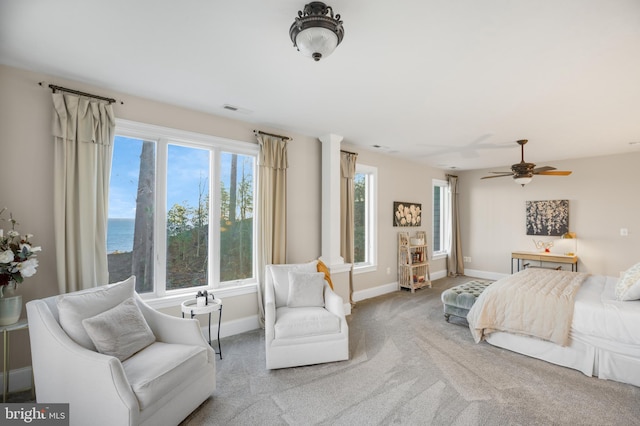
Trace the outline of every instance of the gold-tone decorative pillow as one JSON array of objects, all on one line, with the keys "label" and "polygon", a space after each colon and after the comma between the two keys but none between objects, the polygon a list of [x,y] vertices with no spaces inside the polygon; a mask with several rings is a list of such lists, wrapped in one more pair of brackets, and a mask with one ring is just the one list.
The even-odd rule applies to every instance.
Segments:
[{"label": "gold-tone decorative pillow", "polygon": [[333,290],[334,288],[330,275],[330,272],[326,264],[322,261],[318,259],[317,267],[317,271],[319,272],[323,272],[325,275],[325,279],[328,283],[331,289]]}]

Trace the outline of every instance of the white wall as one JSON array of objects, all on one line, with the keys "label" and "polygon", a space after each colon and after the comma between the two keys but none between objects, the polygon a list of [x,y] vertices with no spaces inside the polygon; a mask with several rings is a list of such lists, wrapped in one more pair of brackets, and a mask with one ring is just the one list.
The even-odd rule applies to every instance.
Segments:
[{"label": "white wall", "polygon": [[[517,250],[536,251],[533,240],[549,240],[553,238],[527,236],[525,225],[525,201],[568,199],[569,203],[569,230],[577,233],[577,252],[579,259],[579,271],[614,276],[640,261],[640,191],[638,187],[640,180],[640,150],[634,153],[574,160],[544,162],[561,170],[572,170],[572,174],[566,177],[544,176],[535,176],[532,182],[523,187],[514,183],[510,177],[480,180],[488,174],[486,170],[460,173],[460,195],[462,243],[464,256],[471,257],[472,262],[465,264],[466,269],[504,273],[510,273],[510,253]],[[630,236],[624,237],[620,236],[620,228],[627,228]],[[504,167],[491,170],[509,170]]]}]

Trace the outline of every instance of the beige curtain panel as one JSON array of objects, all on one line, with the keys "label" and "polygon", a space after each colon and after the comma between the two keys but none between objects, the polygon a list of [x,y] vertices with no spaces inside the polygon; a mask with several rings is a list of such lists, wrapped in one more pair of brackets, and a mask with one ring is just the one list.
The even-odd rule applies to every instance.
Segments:
[{"label": "beige curtain panel", "polygon": [[[341,202],[340,206],[341,210],[341,236],[340,240],[341,250],[341,255],[344,259],[346,263],[353,263],[355,259],[354,252],[354,244],[355,218],[354,214],[355,206],[355,191],[354,182],[356,171],[356,166],[357,154],[343,151],[341,151]],[[352,306],[354,305],[353,298],[353,266],[349,278],[349,301]]]},{"label": "beige curtain panel", "polygon": [[60,293],[76,291],[108,283],[108,272],[106,244],[108,209],[108,193],[115,124],[112,106],[105,102],[69,94],[53,93],[54,115],[52,129],[54,140],[54,215],[58,282]]},{"label": "beige curtain panel", "polygon": [[257,133],[256,136],[260,147],[258,159],[258,219],[259,223],[258,230],[258,294],[259,320],[260,325],[264,328],[264,306],[263,301],[265,265],[270,264],[279,264],[286,263],[286,173],[288,165],[287,152],[287,141],[278,137]]},{"label": "beige curtain panel", "polygon": [[451,237],[449,255],[447,263],[449,277],[450,276],[464,275],[464,266],[461,245],[459,218],[458,176],[447,175],[449,186],[451,205],[450,213],[451,211]]}]

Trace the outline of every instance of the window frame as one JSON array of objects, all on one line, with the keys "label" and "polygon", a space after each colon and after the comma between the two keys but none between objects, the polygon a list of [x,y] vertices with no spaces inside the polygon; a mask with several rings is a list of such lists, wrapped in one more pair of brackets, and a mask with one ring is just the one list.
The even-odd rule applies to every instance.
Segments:
[{"label": "window frame", "polygon": [[[139,295],[157,308],[174,306],[192,295],[197,291],[205,289],[215,291],[216,296],[232,296],[255,293],[258,281],[257,266],[257,215],[258,195],[256,191],[258,187],[257,162],[260,147],[256,144],[193,132],[121,119],[116,119],[115,135],[156,142],[156,184],[154,235],[154,291]],[[209,281],[207,286],[202,286],[170,290],[166,289],[167,205],[167,157],[169,144],[210,150],[209,165],[211,174],[209,178],[209,257],[208,268]],[[217,164],[222,152],[255,157],[253,176],[253,277],[249,278],[221,283],[219,270],[220,254],[220,189],[221,167]]]},{"label": "window frame", "polygon": [[[450,249],[451,227],[450,218],[451,200],[450,187],[448,181],[440,179],[432,179],[432,228],[432,259],[446,258],[449,254]],[[436,209],[435,196],[437,190],[441,193],[440,204],[440,210],[438,215],[436,215]],[[436,240],[435,235],[439,234],[440,247],[437,251],[434,245]],[[439,224],[439,233],[436,229],[436,217],[440,217]]]},{"label": "window frame", "polygon": [[362,174],[366,175],[366,187],[365,241],[367,258],[366,262],[354,263],[354,274],[369,272],[375,272],[377,269],[377,232],[378,228],[377,223],[377,201],[378,179],[378,171],[377,167],[356,163],[356,174]]}]

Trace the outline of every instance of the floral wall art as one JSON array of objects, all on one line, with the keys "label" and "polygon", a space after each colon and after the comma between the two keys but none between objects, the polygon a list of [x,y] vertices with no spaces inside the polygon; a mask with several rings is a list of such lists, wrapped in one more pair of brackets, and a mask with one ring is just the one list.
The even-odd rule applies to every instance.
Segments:
[{"label": "floral wall art", "polygon": [[568,232],[569,226],[569,200],[547,200],[545,201],[526,201],[526,227],[527,235],[560,236]]},{"label": "floral wall art", "polygon": [[414,226],[421,226],[421,204],[405,202],[394,202],[393,226],[407,227]]}]

